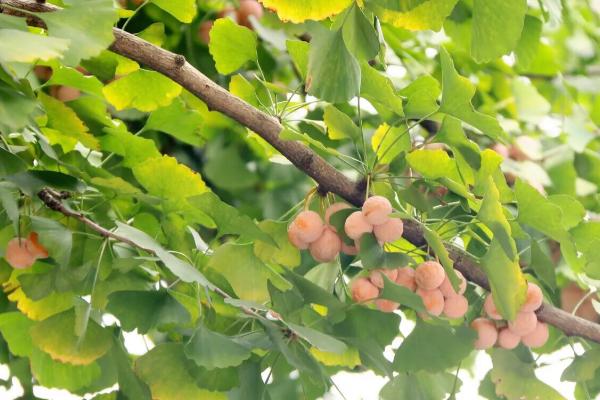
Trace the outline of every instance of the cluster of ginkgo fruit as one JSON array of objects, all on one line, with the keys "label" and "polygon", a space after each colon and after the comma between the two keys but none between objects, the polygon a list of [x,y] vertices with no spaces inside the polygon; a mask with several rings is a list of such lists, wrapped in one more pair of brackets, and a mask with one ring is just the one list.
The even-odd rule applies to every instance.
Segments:
[{"label": "cluster of ginkgo fruit", "polygon": [[31,232],[27,238],[15,237],[8,242],[5,253],[5,258],[10,266],[16,269],[25,269],[31,267],[37,259],[47,258],[49,254],[47,250],[38,240],[38,234],[35,232]]},{"label": "cluster of ginkgo fruit", "polygon": [[396,241],[401,238],[403,231],[402,219],[390,217],[393,210],[391,203],[383,196],[374,196],[367,199],[360,210],[352,213],[348,216],[344,224],[344,231],[348,238],[354,241],[354,245],[348,245],[339,236],[336,228],[330,222],[331,215],[351,207],[347,204],[339,202],[331,205],[325,210],[324,221],[319,213],[309,210],[301,211],[288,227],[288,239],[297,248],[302,250],[308,249],[313,258],[319,262],[329,262],[334,260],[340,252],[350,255],[355,255],[359,252],[360,239],[364,234],[373,233],[380,245]]},{"label": "cluster of ginkgo fruit", "polygon": [[489,318],[481,317],[472,321],[471,326],[479,334],[474,346],[478,349],[487,349],[496,345],[505,349],[514,349],[520,342],[531,348],[537,348],[543,346],[547,341],[549,336],[548,325],[538,320],[535,311],[541,307],[543,300],[543,294],[539,286],[533,283],[528,283],[527,294],[526,300],[516,317],[513,321],[506,322],[502,317],[496,308],[492,294],[488,295],[484,303],[484,310]]},{"label": "cluster of ginkgo fruit", "polygon": [[372,271],[369,276],[355,279],[352,284],[351,290],[354,301],[358,302],[373,301],[380,310],[387,312],[391,312],[398,308],[401,304],[385,299],[378,299],[380,292],[384,285],[383,273],[391,281],[406,288],[420,296],[429,315],[436,316],[444,315],[446,317],[454,319],[463,317],[468,309],[468,301],[464,295],[467,285],[466,280],[459,271],[454,271],[459,279],[458,291],[455,291],[442,266],[437,261],[427,261],[418,265],[416,269],[409,267],[402,267],[394,269],[382,269]]}]

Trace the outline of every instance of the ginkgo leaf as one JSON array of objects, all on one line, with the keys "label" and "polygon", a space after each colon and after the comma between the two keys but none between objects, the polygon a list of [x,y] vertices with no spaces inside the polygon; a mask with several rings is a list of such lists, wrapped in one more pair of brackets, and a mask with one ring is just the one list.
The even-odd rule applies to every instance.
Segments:
[{"label": "ginkgo leaf", "polygon": [[252,353],[250,349],[235,341],[231,338],[225,335],[212,331],[201,325],[195,331],[184,348],[186,356],[192,360],[199,366],[209,369],[222,368],[237,366],[250,357]]},{"label": "ginkgo leaf", "polygon": [[352,3],[352,0],[306,0],[299,2],[296,0],[260,0],[264,6],[275,11],[282,20],[288,20],[295,23],[299,23],[308,20],[321,20],[342,12],[346,8]]},{"label": "ginkgo leaf", "polygon": [[101,148],[105,151],[111,152],[119,155],[123,157],[123,165],[127,167],[132,167],[148,159],[160,157],[160,153],[157,148],[153,140],[140,137],[128,132],[125,123],[116,127],[104,129],[105,135],[100,138]]},{"label": "ginkgo leaf", "polygon": [[440,30],[445,19],[452,11],[458,0],[433,0],[419,1],[415,7],[407,9],[403,9],[403,2],[398,2],[394,3],[384,0],[368,0],[367,4],[377,15],[383,21],[391,24],[397,27],[416,31],[430,29],[436,31]]},{"label": "ginkgo leaf", "polygon": [[34,349],[30,358],[31,373],[36,379],[39,384],[49,388],[60,388],[72,391],[74,392],[89,385],[96,379],[100,377],[101,371],[99,364],[95,362],[87,365],[75,365],[67,363],[63,363],[53,360],[49,355],[38,349]]},{"label": "ginkgo leaf", "polygon": [[181,92],[181,86],[171,80],[158,72],[141,69],[116,80],[110,83],[104,87],[103,93],[108,102],[114,106],[117,110],[122,110],[126,108],[134,108],[146,112],[153,111],[160,107],[168,106]]},{"label": "ginkgo leaf", "polygon": [[43,36],[28,32],[12,29],[0,29],[0,62],[33,62],[39,59],[45,61],[62,57],[64,53],[69,48],[69,40],[65,39]]},{"label": "ginkgo leaf", "polygon": [[209,51],[215,61],[216,69],[223,74],[229,74],[234,72],[243,66],[246,62],[250,61],[257,60],[257,34],[251,30],[243,26],[238,25],[229,18],[221,18],[215,21],[210,33]]},{"label": "ginkgo leaf", "polygon": [[196,15],[197,11],[197,6],[195,0],[151,0],[151,2],[161,8],[167,12],[172,15],[180,21],[185,23],[189,23],[193,20]]}]

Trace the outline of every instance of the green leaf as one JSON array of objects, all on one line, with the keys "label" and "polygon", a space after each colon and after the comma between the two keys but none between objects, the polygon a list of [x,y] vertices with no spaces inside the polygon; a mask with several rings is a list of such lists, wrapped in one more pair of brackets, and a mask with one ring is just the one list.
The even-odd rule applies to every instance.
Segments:
[{"label": "green leaf", "polygon": [[131,168],[141,163],[146,160],[159,158],[161,155],[156,146],[153,140],[140,137],[129,132],[125,124],[122,124],[114,128],[104,128],[105,135],[100,138],[101,148],[105,151],[117,154],[123,157],[123,165]]},{"label": "green leaf", "polygon": [[419,119],[436,112],[439,107],[437,100],[441,93],[440,84],[436,79],[428,75],[418,77],[398,93],[406,98],[406,103],[404,106],[404,112],[407,118]]},{"label": "green leaf", "polygon": [[289,242],[287,234],[287,224],[284,222],[279,222],[268,220],[264,220],[259,223],[260,229],[270,235],[276,243],[276,246],[258,240],[254,242],[254,252],[259,258],[268,263],[273,263],[285,266],[290,268],[294,268],[300,264],[301,259],[299,250]]},{"label": "green leaf", "polygon": [[369,60],[375,58],[379,51],[379,40],[378,35],[373,25],[360,8],[357,3],[354,3],[347,13],[339,18],[344,18],[342,29],[343,38],[347,48],[357,59]]},{"label": "green leaf", "polygon": [[127,353],[122,343],[117,339],[113,337],[113,345],[110,354],[117,370],[118,381],[120,389],[129,399],[150,400],[151,398],[149,389],[135,374],[132,368],[131,362]]},{"label": "green leaf", "polygon": [[500,314],[508,320],[513,320],[520,309],[526,298],[526,292],[527,284],[519,266],[518,259],[511,259],[507,255],[498,239],[494,237],[486,254],[481,260],[481,265],[488,278],[495,304]]},{"label": "green leaf", "polygon": [[51,77],[46,84],[49,85],[63,85],[78,89],[84,92],[92,94],[99,97],[102,97],[102,92],[103,84],[98,78],[92,75],[88,76],[83,74],[75,68],[67,67],[63,66],[58,63],[52,63],[52,73]]},{"label": "green leaf", "polygon": [[6,179],[18,186],[20,190],[30,196],[35,196],[43,187],[50,187],[56,189],[77,192],[83,192],[86,187],[82,181],[72,176],[60,172],[45,170],[30,170],[8,176]]},{"label": "green leaf", "polygon": [[352,120],[349,116],[332,105],[327,105],[324,110],[323,120],[327,127],[328,136],[333,140],[339,140],[349,138],[357,141],[361,135],[361,131]]},{"label": "green leaf", "polygon": [[281,20],[297,23],[303,22],[307,20],[321,20],[339,13],[345,9],[351,4],[352,0],[304,0],[301,4],[294,0],[260,0],[266,8],[274,10],[278,15]]},{"label": "green leaf", "polygon": [[209,51],[215,61],[217,70],[222,74],[230,74],[241,68],[247,61],[257,61],[257,37],[256,33],[245,27],[238,25],[229,18],[221,18],[216,20],[210,32],[210,36]]},{"label": "green leaf", "polygon": [[404,115],[402,99],[397,93],[390,79],[371,66],[366,61],[360,64],[361,70],[361,75],[360,92],[361,96],[368,100],[377,108],[380,113],[386,113],[391,111],[400,117]]},{"label": "green leaf", "polygon": [[30,320],[26,316],[19,312],[8,312],[0,314],[0,332],[3,338],[7,343],[11,353],[17,356],[24,357],[30,356],[34,347],[32,341],[30,334],[30,328],[34,325],[34,321]]},{"label": "green leaf", "polygon": [[533,399],[540,398],[547,400],[564,399],[560,394],[551,387],[540,381],[536,377],[532,365],[524,363],[511,351],[499,349],[494,349],[491,351],[493,366],[491,373],[491,378],[496,387],[496,394],[509,400]]},{"label": "green leaf", "polygon": [[55,37],[69,40],[70,44],[62,60],[66,65],[75,66],[79,64],[80,60],[96,56],[110,45],[114,40],[112,29],[118,18],[118,13],[111,0],[79,0],[68,3],[70,6],[59,11],[39,14],[46,24],[48,29],[49,37]]},{"label": "green leaf", "polygon": [[460,326],[456,328],[429,324],[419,319],[416,326],[409,336],[404,340],[396,352],[394,359],[394,369],[399,372],[414,372],[424,370],[431,372],[440,372],[455,366],[470,354],[473,349],[473,343],[476,337],[475,331],[466,326]]},{"label": "green leaf", "polygon": [[523,224],[528,225],[555,240],[560,241],[567,237],[567,233],[563,226],[563,217],[561,207],[549,201],[535,189],[523,181],[518,178],[514,188],[516,198],[518,205],[518,221]]},{"label": "green leaf", "polygon": [[331,103],[340,103],[348,101],[359,93],[361,78],[361,71],[357,60],[347,49],[343,39],[342,30],[332,31],[315,24],[315,28],[310,46],[308,69],[306,81],[306,88],[309,94]]},{"label": "green leaf", "polygon": [[135,372],[150,388],[153,399],[184,400],[194,399],[219,400],[226,400],[228,396],[224,393],[211,391],[203,389],[196,385],[196,380],[194,376],[193,362],[185,357],[183,344],[173,343],[164,343],[157,346],[141,357],[135,363]]},{"label": "green leaf", "polygon": [[543,252],[536,240],[531,240],[531,265],[537,277],[552,289],[556,289],[556,277],[555,266],[551,259]]},{"label": "green leaf", "polygon": [[203,144],[204,140],[200,132],[200,130],[203,120],[201,113],[196,110],[186,108],[184,103],[180,98],[176,98],[170,105],[158,109],[151,113],[143,129],[144,131],[153,130],[164,132],[181,141],[190,145],[199,147]]},{"label": "green leaf", "polygon": [[298,70],[302,78],[306,79],[308,68],[308,62],[309,56],[310,44],[304,41],[296,40],[286,40],[286,46],[287,50],[294,64]]},{"label": "green leaf", "polygon": [[85,146],[96,151],[100,148],[98,140],[89,132],[87,127],[72,109],[60,101],[41,92],[40,91],[38,98],[44,107],[48,118],[47,126],[57,130],[64,134],[74,138]]},{"label": "green leaf", "polygon": [[4,63],[15,62],[23,62],[21,63],[34,62],[37,60],[47,61],[53,59],[62,57],[69,47],[70,40],[49,37],[13,29],[0,29],[0,62]]},{"label": "green leaf", "polygon": [[69,229],[57,221],[51,219],[35,216],[31,217],[31,224],[32,230],[38,233],[39,237],[39,241],[47,250],[49,248],[50,256],[63,266],[67,265],[71,256],[73,241],[73,234]]},{"label": "green leaf", "polygon": [[454,386],[455,378],[453,374],[448,373],[430,374],[422,371],[415,373],[398,375],[392,379],[381,389],[380,396],[381,400],[432,400],[446,398],[447,394],[452,392]]},{"label": "green leaf", "polygon": [[137,328],[137,331],[142,334],[146,333],[151,329],[170,324],[184,325],[190,322],[190,315],[186,309],[165,290],[157,291],[118,291],[111,293],[108,297],[108,302],[106,309],[118,318],[124,331],[132,331]]},{"label": "green leaf", "polygon": [[27,170],[27,164],[20,158],[16,155],[0,147],[0,178],[5,178],[6,176],[13,175],[20,172]]},{"label": "green leaf", "polygon": [[214,222],[218,230],[220,236],[230,234],[236,234],[247,240],[257,239],[265,243],[277,247],[277,243],[266,233],[259,229],[255,223],[247,216],[239,212],[236,208],[229,205],[220,200],[213,192],[208,192],[198,196],[188,199],[189,204],[199,209],[211,218]]},{"label": "green leaf", "polygon": [[130,74],[113,81],[103,88],[103,93],[107,101],[118,110],[122,110],[128,108],[134,108],[140,111],[147,112],[153,111],[161,107],[168,106],[180,94],[182,90],[181,86],[158,72],[141,69]]},{"label": "green leaf", "polygon": [[561,378],[562,381],[581,382],[592,380],[597,372],[600,368],[600,347],[596,347],[586,351],[583,355],[576,357],[573,361],[563,372]]},{"label": "green leaf", "polygon": [[513,50],[518,44],[524,24],[524,20],[527,9],[527,0],[474,0],[473,7],[472,40],[471,54],[477,62],[489,62]]},{"label": "green leaf", "polygon": [[88,365],[106,353],[110,348],[112,344],[111,335],[109,331],[103,328],[92,320],[89,320],[85,334],[83,338],[78,337],[75,332],[75,313],[72,311],[68,311],[53,316],[37,323],[30,330],[31,338],[33,343],[39,348],[50,355],[54,360],[75,365]]},{"label": "green leaf", "polygon": [[510,225],[503,208],[499,200],[499,193],[491,177],[488,177],[488,181],[486,193],[481,204],[477,217],[481,221],[493,232],[494,239],[498,241],[509,259],[515,259],[517,256],[517,251],[515,243],[511,235],[512,234]]},{"label": "green leaf", "polygon": [[322,351],[330,352],[340,354],[344,353],[348,348],[345,343],[331,336],[308,327],[286,322],[287,325],[296,333],[312,345]]},{"label": "green leaf", "polygon": [[419,30],[430,30],[439,31],[442,27],[443,21],[449,16],[458,0],[434,0],[418,1],[416,6],[409,9],[402,8],[407,2],[392,2],[385,0],[371,0],[367,2],[369,6],[382,21],[393,25],[399,28],[418,31]]},{"label": "green leaf", "polygon": [[[142,31],[137,34],[140,38],[145,40],[157,46],[162,46],[166,39],[165,28],[165,24],[161,22],[157,22],[150,25]],[[175,2],[170,2],[171,4]],[[193,6],[195,7],[195,3]]]},{"label": "green leaf", "polygon": [[257,183],[259,179],[257,173],[249,170],[241,152],[236,146],[231,145],[226,147],[217,144],[209,147],[205,153],[206,157],[205,165],[203,170],[205,177],[209,180],[216,186],[227,190],[236,191],[247,190],[253,188]]},{"label": "green leaf", "polygon": [[411,137],[409,131],[403,126],[390,126],[386,123],[383,123],[376,129],[371,138],[372,147],[377,157],[378,163],[385,164],[389,164],[398,156],[403,152],[408,153],[412,147]]},{"label": "green leaf", "polygon": [[531,15],[526,15],[525,17],[523,29],[518,43],[515,49],[515,53],[517,58],[517,63],[520,68],[528,68],[534,59],[539,46],[542,28],[542,21],[538,18]]},{"label": "green leaf", "polygon": [[[585,260],[585,272],[594,279],[600,279],[600,255],[598,252],[598,246],[600,243],[600,222],[589,221],[580,224],[575,228],[570,231],[578,252],[582,253]],[[563,242],[560,249],[564,249],[564,244],[569,242]]]},{"label": "green leaf", "polygon": [[252,355],[251,350],[225,335],[212,331],[201,325],[199,325],[194,332],[188,343],[185,345],[184,350],[187,357],[195,362],[198,366],[206,368],[210,370],[217,368],[224,368],[238,366]]},{"label": "green leaf", "polygon": [[457,182],[462,182],[455,160],[450,157],[447,152],[441,149],[420,149],[410,152],[406,157],[408,163],[425,178],[434,180],[443,178],[447,178]]},{"label": "green leaf", "polygon": [[[32,99],[0,82],[0,130],[4,131],[9,130],[15,131],[21,129],[28,123],[30,115],[36,107],[36,103],[34,99]],[[2,174],[2,166],[0,166],[0,177]]]},{"label": "green leaf", "polygon": [[421,297],[416,294],[412,291],[404,286],[398,285],[393,282],[386,276],[382,275],[384,279],[384,287],[378,296],[381,298],[390,300],[399,303],[403,306],[406,306],[418,312],[424,312],[425,308]]},{"label": "green leaf", "polygon": [[471,100],[475,93],[476,89],[474,85],[466,78],[459,75],[456,71],[452,60],[446,49],[442,47],[440,50],[440,56],[442,72],[442,99],[439,111],[453,116],[471,125],[476,128],[484,134],[495,140],[505,135],[497,120],[490,116],[474,110]]},{"label": "green leaf", "polygon": [[30,358],[31,368],[31,372],[36,379],[38,384],[48,388],[57,388],[64,389],[75,392],[80,389],[88,386],[95,380],[101,376],[101,369],[97,362],[86,365],[75,365],[54,361],[49,355],[38,349],[34,349]]},{"label": "green leaf", "polygon": [[460,121],[450,116],[446,116],[439,131],[435,136],[436,140],[447,144],[452,150],[460,173],[465,183],[474,184],[476,170],[480,170],[482,162],[479,146],[474,142],[468,139],[462,128]]},{"label": "green leaf", "polygon": [[562,212],[562,216],[561,220],[563,228],[566,230],[576,227],[583,219],[586,214],[586,211],[582,204],[575,198],[571,196],[562,194],[555,194],[557,195],[552,195],[547,198],[549,202],[559,207]]},{"label": "green leaf", "polygon": [[197,11],[196,1],[192,0],[151,0],[151,2],[161,8],[165,11],[172,15],[180,21],[185,23],[189,23],[193,20],[196,15]]}]

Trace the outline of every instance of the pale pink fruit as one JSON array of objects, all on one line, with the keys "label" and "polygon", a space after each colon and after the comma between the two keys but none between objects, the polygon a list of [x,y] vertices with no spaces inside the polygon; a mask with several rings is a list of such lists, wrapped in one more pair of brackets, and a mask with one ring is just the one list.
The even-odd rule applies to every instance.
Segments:
[{"label": "pale pink fruit", "polygon": [[378,288],[371,283],[367,278],[362,277],[357,279],[352,282],[351,289],[352,297],[355,302],[363,302],[377,298],[379,294]]},{"label": "pale pink fruit", "polygon": [[510,330],[515,334],[519,336],[524,336],[532,332],[536,328],[537,320],[537,315],[533,312],[519,312],[514,320],[515,321],[509,321],[508,325]]},{"label": "pale pink fruit", "polygon": [[348,204],[340,202],[336,202],[338,203],[334,203],[327,208],[325,212],[325,220],[326,224],[330,225],[330,217],[334,214],[341,210],[351,208]]},{"label": "pale pink fruit", "polygon": [[492,294],[490,292],[486,298],[485,302],[484,303],[484,309],[487,315],[491,318],[495,320],[501,320],[503,319],[501,315],[498,311],[495,305]]},{"label": "pale pink fruit", "polygon": [[410,290],[414,292],[416,290],[415,271],[412,267],[402,267],[397,269],[397,276],[395,282],[399,285],[403,286]]},{"label": "pale pink fruit", "polygon": [[445,272],[442,266],[438,262],[434,261],[427,261],[422,263],[416,268],[415,275],[415,279],[418,286],[426,290],[430,290],[438,288],[444,280],[445,276]]},{"label": "pale pink fruit", "polygon": [[210,21],[205,21],[198,25],[198,40],[202,43],[206,45],[210,44],[210,32],[214,24],[214,22],[209,20]]},{"label": "pale pink fruit", "polygon": [[460,271],[455,270],[456,275],[459,280],[459,292],[455,292],[447,275],[446,275],[444,280],[440,286],[440,289],[445,297],[448,298],[453,296],[462,295],[466,292],[467,282],[466,280]]},{"label": "pale pink fruit", "polygon": [[393,282],[396,280],[398,272],[397,269],[379,269],[371,272],[369,278],[372,283],[379,288],[384,288],[384,280],[382,275],[384,274]]},{"label": "pale pink fruit", "polygon": [[303,250],[308,249],[309,245],[309,244],[301,240],[298,235],[298,229],[294,223],[292,222],[289,226],[287,231],[288,235],[288,240],[297,248],[301,250]]},{"label": "pale pink fruit", "polygon": [[335,232],[331,228],[326,228],[318,239],[310,244],[309,247],[310,253],[315,260],[319,262],[329,262],[334,260],[338,255],[341,250],[342,245],[341,240]]},{"label": "pale pink fruit", "polygon": [[341,251],[346,254],[349,255],[353,256],[358,254],[358,249],[356,245],[354,246],[348,245],[342,241],[341,247]]},{"label": "pale pink fruit", "polygon": [[454,319],[455,318],[460,318],[464,316],[468,310],[468,302],[465,296],[459,295],[454,295],[445,299],[444,308],[443,312],[446,317]]},{"label": "pale pink fruit", "polygon": [[427,290],[420,288],[416,292],[422,299],[426,309],[430,315],[437,316],[441,315],[444,309],[445,304],[443,295],[439,289]]},{"label": "pale pink fruit", "polygon": [[374,303],[378,309],[384,312],[392,312],[396,310],[399,306],[401,304],[385,299],[376,299]]},{"label": "pale pink fruit", "polygon": [[35,232],[31,232],[28,236],[25,244],[28,252],[36,259],[41,258],[46,258],[50,255],[47,250],[39,241],[39,235]]},{"label": "pale pink fruit", "polygon": [[518,346],[519,342],[521,341],[521,337],[515,334],[508,328],[504,328],[499,331],[498,338],[498,345],[502,348],[509,350],[513,349]]},{"label": "pale pink fruit", "polygon": [[262,17],[264,12],[262,6],[255,0],[240,0],[239,7],[237,13],[239,24],[247,27],[252,28],[250,17],[252,16],[258,20]]},{"label": "pale pink fruit", "polygon": [[26,245],[27,241],[25,238],[13,238],[8,242],[5,253],[5,258],[9,265],[16,269],[25,269],[30,267],[34,264],[36,257],[29,252]]},{"label": "pale pink fruit", "polygon": [[379,225],[384,223],[388,220],[389,216],[392,212],[392,206],[388,199],[382,196],[372,196],[365,201],[362,207],[362,211],[369,224],[374,225]]},{"label": "pale pink fruit", "polygon": [[359,240],[363,234],[372,232],[373,227],[367,220],[364,216],[362,212],[356,211],[348,216],[345,222],[345,231],[348,237],[354,240]]},{"label": "pale pink fruit", "polygon": [[320,237],[325,227],[319,214],[310,210],[306,210],[299,213],[293,222],[293,223],[297,228],[297,236],[302,242],[311,243]]},{"label": "pale pink fruit", "polygon": [[534,330],[528,334],[523,336],[522,339],[523,344],[531,348],[537,348],[543,346],[547,341],[549,337],[549,332],[547,324],[542,322],[538,321]]},{"label": "pale pink fruit", "polygon": [[535,311],[542,305],[543,299],[543,294],[539,286],[534,283],[528,283],[527,291],[526,300],[521,309],[521,311],[526,312],[530,312]]},{"label": "pale pink fruit", "polygon": [[470,327],[477,331],[478,337],[474,343],[474,347],[480,350],[487,349],[493,347],[497,340],[498,336],[498,332],[495,325],[491,320],[484,318],[478,318],[473,320]]},{"label": "pale pink fruit", "polygon": [[374,226],[373,231],[378,241],[384,243],[390,243],[396,241],[402,237],[403,229],[403,223],[401,219],[397,218],[391,218],[387,221],[382,224]]}]

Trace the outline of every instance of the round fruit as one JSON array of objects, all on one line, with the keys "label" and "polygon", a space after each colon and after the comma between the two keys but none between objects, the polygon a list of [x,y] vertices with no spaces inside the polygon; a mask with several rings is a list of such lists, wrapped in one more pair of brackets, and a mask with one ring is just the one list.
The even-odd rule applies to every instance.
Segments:
[{"label": "round fruit", "polygon": [[398,272],[397,269],[379,269],[371,272],[369,279],[376,287],[380,288],[384,288],[384,281],[383,277],[384,273],[393,283],[396,280]]},{"label": "round fruit", "polygon": [[379,291],[377,287],[372,284],[368,279],[363,277],[357,279],[352,283],[351,290],[353,300],[357,302],[363,302],[374,299],[379,295]]},{"label": "round fruit", "polygon": [[391,218],[386,222],[379,225],[375,225],[373,229],[375,235],[378,241],[384,243],[390,243],[396,241],[402,237],[403,229],[403,223],[401,219],[397,218]]},{"label": "round fruit", "polygon": [[291,223],[288,228],[288,240],[297,248],[301,250],[303,250],[308,249],[309,245],[309,244],[301,240],[298,235],[299,231],[295,223]]},{"label": "round fruit", "polygon": [[521,311],[526,312],[536,311],[542,304],[543,300],[543,294],[539,286],[534,283],[528,283],[527,293],[526,300],[521,309]]},{"label": "round fruit", "polygon": [[484,318],[478,318],[473,320],[470,327],[477,331],[478,337],[474,344],[474,348],[481,350],[491,348],[496,343],[498,336],[498,332],[495,325],[491,320]]},{"label": "round fruit", "polygon": [[515,334],[519,336],[523,336],[528,334],[532,332],[536,327],[537,321],[537,315],[533,312],[519,312],[516,317],[514,321],[509,321],[509,329]]},{"label": "round fruit", "polygon": [[484,303],[484,309],[487,315],[491,318],[495,320],[501,320],[503,319],[501,315],[498,311],[495,305],[492,294],[490,292],[486,298],[485,302]]},{"label": "round fruit", "polygon": [[325,220],[326,224],[330,225],[330,217],[337,212],[341,210],[351,208],[348,204],[340,202],[338,202],[331,205],[326,209],[325,214]]},{"label": "round fruit", "polygon": [[422,299],[426,309],[430,315],[437,316],[441,315],[444,309],[444,297],[439,289],[427,290],[419,288],[416,292]]},{"label": "round fruit", "polygon": [[460,318],[464,316],[468,310],[468,302],[465,296],[459,295],[454,295],[456,296],[449,297],[445,299],[443,312],[446,317],[454,319],[455,318]]},{"label": "round fruit", "polygon": [[210,32],[215,22],[211,21],[203,21],[198,27],[198,40],[202,43],[206,45],[210,44]]},{"label": "round fruit", "polygon": [[33,71],[35,75],[39,80],[44,82],[47,81],[51,78],[53,72],[51,68],[47,66],[42,66],[38,65],[34,67]]},{"label": "round fruit", "polygon": [[354,256],[358,254],[358,249],[356,245],[355,246],[351,246],[346,244],[342,241],[341,242],[341,251],[346,254],[349,255]]},{"label": "round fruit", "polygon": [[264,11],[261,5],[255,0],[241,0],[237,13],[239,24],[247,27],[252,29],[251,16],[258,20],[263,16]]},{"label": "round fruit", "polygon": [[354,240],[358,240],[363,234],[372,232],[373,226],[369,223],[361,211],[356,211],[348,216],[348,218],[346,219],[344,228],[347,236]]},{"label": "round fruit", "polygon": [[38,234],[35,232],[31,232],[26,240],[25,245],[29,253],[36,259],[41,258],[46,258],[50,255],[47,250],[38,240]]},{"label": "round fruit", "polygon": [[362,207],[362,211],[364,215],[368,222],[372,225],[379,225],[384,223],[388,220],[389,216],[392,212],[392,206],[388,199],[382,196],[372,196],[365,201]]},{"label": "round fruit", "polygon": [[453,296],[462,295],[464,294],[466,290],[467,284],[466,280],[460,271],[455,270],[454,272],[459,279],[459,290],[457,294],[454,290],[447,275],[444,280],[440,286],[440,289],[445,297],[448,298]]},{"label": "round fruit", "polygon": [[498,338],[498,345],[502,348],[509,350],[513,349],[518,346],[519,342],[521,341],[521,337],[515,334],[508,328],[504,328],[499,331]]},{"label": "round fruit", "polygon": [[490,148],[494,151],[503,157],[504,159],[509,158],[509,148],[505,145],[500,143],[496,143]]},{"label": "round fruit", "polygon": [[438,262],[432,261],[427,261],[422,263],[416,268],[415,275],[415,279],[418,286],[426,290],[430,290],[438,288],[441,285],[445,278],[445,272],[442,266]]},{"label": "round fruit", "polygon": [[341,240],[335,232],[331,228],[326,228],[318,239],[310,244],[309,247],[310,253],[315,260],[319,262],[329,262],[334,260],[338,255],[341,250],[342,245]]},{"label": "round fruit", "polygon": [[403,286],[412,291],[416,291],[415,270],[410,267],[402,267],[397,269],[397,276],[395,282],[399,285]]},{"label": "round fruit", "polygon": [[8,242],[5,254],[5,258],[8,263],[12,267],[16,269],[25,269],[30,267],[35,263],[35,258],[28,250],[26,244],[27,242],[25,238],[13,238]]},{"label": "round fruit", "polygon": [[543,346],[547,341],[549,337],[549,332],[547,324],[542,322],[538,321],[534,330],[521,338],[523,343],[527,346],[533,348],[537,348]]},{"label": "round fruit", "polygon": [[293,222],[297,229],[297,235],[300,240],[306,243],[311,243],[320,237],[325,227],[319,214],[313,211],[307,210],[299,213]]},{"label": "round fruit", "polygon": [[375,304],[378,309],[384,312],[392,312],[396,310],[400,305],[401,304],[385,299],[378,299],[374,301]]},{"label": "round fruit", "polygon": [[[587,295],[587,292],[582,289],[575,283],[571,283],[561,290],[561,308],[567,312],[571,313],[583,297]],[[600,319],[600,315],[594,309],[592,301],[592,297],[588,297],[579,307],[575,315],[597,323]]]}]

